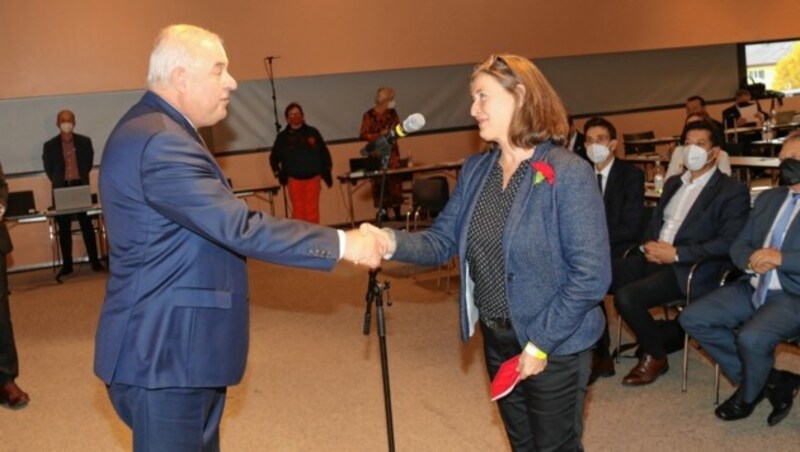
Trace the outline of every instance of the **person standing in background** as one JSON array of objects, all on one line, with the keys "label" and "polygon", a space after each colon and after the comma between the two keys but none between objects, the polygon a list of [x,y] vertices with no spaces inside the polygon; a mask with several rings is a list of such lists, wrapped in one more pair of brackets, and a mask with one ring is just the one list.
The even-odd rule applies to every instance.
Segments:
[{"label": "person standing in background", "polygon": [[278,134],[270,154],[270,167],[282,186],[287,187],[292,209],[292,218],[319,224],[320,220],[319,202],[322,179],[330,189],[332,185],[332,165],[331,156],[325,142],[317,129],[305,123],[303,108],[297,103],[290,103],[285,110],[285,117],[289,125]]},{"label": "person standing in background", "polygon": [[[360,132],[360,139],[369,142],[377,139],[384,135],[391,129],[401,122],[396,110],[395,93],[394,89],[390,87],[382,87],[377,90],[375,98],[375,106],[366,112],[362,117]],[[383,205],[379,206],[381,184],[379,179],[372,179],[372,187],[373,203],[376,208],[381,207],[381,215],[386,215],[386,210],[391,208],[397,220],[401,219],[400,205],[403,203],[402,180],[396,176],[387,177]],[[394,142],[391,148],[388,165],[388,169],[395,169],[400,167],[400,154],[398,144]],[[375,152],[370,157],[380,159],[380,152]]]},{"label": "person standing in background", "polygon": [[31,398],[14,382],[19,373],[18,366],[18,358],[11,320],[7,271],[7,255],[12,251],[13,247],[9,234],[4,221],[8,198],[8,186],[0,163],[0,404],[13,409],[24,408]]},{"label": "person standing in background", "polygon": [[[62,110],[57,115],[56,124],[60,131],[58,135],[49,140],[44,144],[42,157],[45,171],[54,189],[82,185],[89,185],[89,175],[93,165],[94,153],[91,138],[73,132],[76,123],[74,113],[69,110]],[[93,225],[85,212],[72,215],[61,215],[54,217],[58,227],[59,241],[63,264],[55,279],[61,284],[61,278],[73,274],[72,237],[71,225],[74,217],[78,219],[86,249],[93,271],[100,271],[104,269],[99,260]]]}]

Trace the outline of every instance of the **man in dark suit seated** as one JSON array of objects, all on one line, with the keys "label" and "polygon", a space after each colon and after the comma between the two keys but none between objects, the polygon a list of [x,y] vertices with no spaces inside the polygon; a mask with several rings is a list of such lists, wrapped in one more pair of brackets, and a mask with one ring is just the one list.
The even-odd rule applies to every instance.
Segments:
[{"label": "man in dark suit seated", "polygon": [[[758,121],[763,119],[766,115],[762,110],[760,104],[752,101],[752,95],[750,91],[746,89],[738,89],[735,94],[735,104],[724,110],[722,114],[723,120],[726,128],[735,127],[747,127],[757,125]],[[755,105],[756,112],[752,115],[748,114],[742,114],[743,111],[749,111],[752,105]]]},{"label": "man in dark suit seated", "polygon": [[694,95],[686,99],[685,106],[687,123],[690,117],[695,116],[702,116],[706,118],[722,131],[724,128],[721,122],[711,117],[706,108],[707,102],[702,96]]},{"label": "man in dark suit seated", "polygon": [[[685,297],[687,292],[687,277],[692,265],[703,258],[727,256],[732,242],[738,235],[745,223],[749,209],[750,199],[746,188],[715,168],[721,138],[712,125],[701,121],[688,124],[686,131],[686,171],[683,175],[670,177],[665,183],[662,196],[645,231],[640,254],[616,261],[613,266],[613,284],[615,290],[615,305],[626,324],[632,329],[639,343],[639,362],[621,382],[627,386],[637,386],[651,383],[668,370],[667,345],[680,340],[682,333],[677,321],[655,322],[648,309]],[[693,294],[700,295],[711,292],[724,262],[704,264],[695,272],[692,287]]]},{"label": "man in dark suit seated", "polygon": [[716,416],[724,420],[734,420],[748,417],[766,393],[774,408],[767,419],[771,427],[787,416],[800,386],[800,375],[773,369],[775,348],[780,342],[800,336],[800,220],[797,216],[800,204],[800,133],[795,131],[786,140],[779,156],[781,186],[760,194],[744,228],[730,250],[732,261],[747,274],[735,283],[719,289],[690,305],[681,315],[680,323],[719,364],[723,372],[738,387],[731,397],[715,410]]},{"label": "man in dark suit seated", "polygon": [[[612,259],[621,258],[626,250],[640,241],[644,213],[644,175],[642,171],[629,163],[615,158],[615,151],[618,145],[616,128],[604,118],[596,117],[587,121],[584,126],[584,132],[587,156],[594,166],[600,190],[603,195]],[[614,364],[609,351],[610,345],[610,336],[607,321],[605,330],[595,349],[590,384],[600,377],[609,377],[615,375]],[[601,304],[606,318],[605,306]]]}]

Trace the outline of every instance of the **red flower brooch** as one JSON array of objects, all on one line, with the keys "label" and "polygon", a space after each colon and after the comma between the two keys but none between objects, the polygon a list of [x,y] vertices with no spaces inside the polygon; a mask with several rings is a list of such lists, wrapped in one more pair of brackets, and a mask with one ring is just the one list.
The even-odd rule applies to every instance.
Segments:
[{"label": "red flower brooch", "polygon": [[555,173],[553,168],[547,163],[543,161],[535,161],[531,163],[531,168],[535,171],[534,176],[534,185],[539,184],[545,180],[552,185],[555,183]]}]

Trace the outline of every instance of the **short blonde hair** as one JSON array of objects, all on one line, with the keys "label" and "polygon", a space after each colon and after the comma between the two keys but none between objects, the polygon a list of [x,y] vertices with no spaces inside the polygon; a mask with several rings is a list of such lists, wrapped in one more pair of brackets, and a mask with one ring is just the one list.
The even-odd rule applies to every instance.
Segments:
[{"label": "short blonde hair", "polygon": [[[497,80],[516,100],[517,110],[512,119],[509,131],[509,140],[513,145],[525,148],[530,148],[547,140],[551,140],[560,145],[564,145],[569,132],[566,110],[560,98],[542,73],[529,59],[518,56],[517,55],[493,55],[476,67],[471,76],[472,82],[480,74],[486,74]],[[525,89],[523,94],[517,89],[518,85]]]},{"label": "short blonde hair", "polygon": [[222,40],[218,35],[202,28],[193,25],[183,24],[174,24],[161,30],[156,40],[150,56],[147,80],[148,89],[168,83],[173,70],[178,67],[190,68],[195,66],[196,62],[193,51],[204,41],[210,41],[222,44]]}]

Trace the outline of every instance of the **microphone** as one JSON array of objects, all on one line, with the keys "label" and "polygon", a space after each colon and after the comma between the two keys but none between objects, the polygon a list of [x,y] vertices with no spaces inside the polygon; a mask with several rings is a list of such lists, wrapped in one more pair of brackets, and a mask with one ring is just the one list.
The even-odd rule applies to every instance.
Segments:
[{"label": "microphone", "polygon": [[397,125],[388,132],[380,137],[367,143],[360,151],[361,156],[367,156],[378,151],[382,154],[388,154],[392,146],[397,139],[404,137],[408,134],[416,132],[424,127],[425,123],[425,119],[423,115],[419,113],[414,113],[406,118],[402,123]]}]

